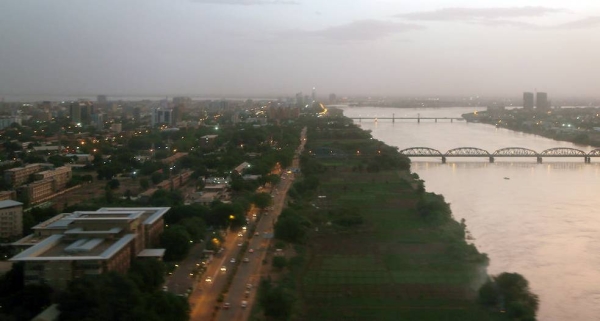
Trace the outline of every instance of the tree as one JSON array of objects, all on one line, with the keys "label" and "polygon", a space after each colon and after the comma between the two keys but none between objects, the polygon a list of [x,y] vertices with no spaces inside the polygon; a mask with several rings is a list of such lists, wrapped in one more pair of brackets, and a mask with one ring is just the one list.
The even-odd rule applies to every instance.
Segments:
[{"label": "tree", "polygon": [[175,225],[166,229],[162,234],[160,238],[161,240],[161,245],[166,249],[164,259],[167,261],[176,261],[184,259],[192,246],[190,242],[191,238],[185,227],[179,225]]},{"label": "tree", "polygon": [[271,205],[273,201],[271,195],[267,193],[261,192],[263,193],[255,193],[252,198],[253,203],[260,209],[264,209]]},{"label": "tree", "polygon": [[295,211],[289,209],[285,209],[281,214],[278,219],[274,226],[275,238],[293,243],[297,243],[302,242],[306,234],[307,228],[310,224],[307,220],[295,213]]},{"label": "tree", "polygon": [[115,190],[119,188],[120,186],[120,181],[116,179],[111,179],[107,184],[108,188],[112,189],[110,190]]},{"label": "tree", "polygon": [[140,320],[143,303],[143,298],[141,293],[133,281],[122,275],[115,272],[110,272],[106,274],[75,279],[68,285],[67,289],[58,299],[58,308],[61,312],[61,320],[69,321],[84,320]]},{"label": "tree", "polygon": [[191,240],[197,242],[201,241],[204,237],[206,230],[206,225],[203,219],[196,217],[190,217],[184,219],[180,221],[180,225],[185,227],[186,230],[190,236]]},{"label": "tree", "polygon": [[156,184],[160,183],[163,179],[163,174],[160,172],[155,172],[151,174],[151,179],[152,183],[156,185]]},{"label": "tree", "polygon": [[287,264],[287,261],[285,257],[281,256],[274,256],[272,260],[272,266],[280,270],[284,268]]},{"label": "tree", "polygon": [[148,179],[144,177],[145,178],[141,178],[139,182],[140,186],[142,189],[143,190],[147,190],[149,188],[150,184]]},{"label": "tree", "polygon": [[522,275],[515,273],[502,273],[486,282],[479,290],[479,302],[484,305],[501,309],[505,309],[508,317],[512,320],[527,321],[534,320],[539,306],[539,301],[538,296],[532,293],[529,288],[528,282]]},{"label": "tree", "polygon": [[260,304],[263,308],[265,316],[274,318],[276,320],[287,320],[291,313],[293,304],[295,299],[291,292],[286,289],[282,286],[273,286],[268,280],[262,280],[259,289],[258,299]]},{"label": "tree", "polygon": [[164,263],[156,259],[137,259],[132,261],[128,274],[129,278],[135,282],[139,289],[145,292],[151,292],[159,289],[164,282],[166,269]]}]

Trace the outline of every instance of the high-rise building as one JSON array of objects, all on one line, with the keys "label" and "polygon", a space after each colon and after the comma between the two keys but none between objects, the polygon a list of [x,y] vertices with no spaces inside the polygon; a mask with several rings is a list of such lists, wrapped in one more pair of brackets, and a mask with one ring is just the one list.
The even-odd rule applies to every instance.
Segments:
[{"label": "high-rise building", "polygon": [[313,102],[317,101],[316,93],[316,89],[314,86],[312,89],[312,93],[311,97]]},{"label": "high-rise building", "polygon": [[173,106],[174,104],[173,113],[173,121],[175,124],[182,121],[183,115],[185,112],[188,106],[191,105],[191,98],[187,97],[174,97],[173,100]]},{"label": "high-rise building", "polygon": [[337,101],[337,97],[335,93],[331,93],[329,96],[329,103],[336,103]]},{"label": "high-rise building", "polygon": [[71,121],[76,124],[89,124],[91,120],[91,116],[94,112],[94,109],[92,103],[88,101],[78,101],[80,102],[75,102],[70,105],[69,110],[69,114]]},{"label": "high-rise building", "polygon": [[300,106],[304,106],[304,101],[302,92],[298,92],[300,93],[296,93],[296,105]]},{"label": "high-rise building", "polygon": [[534,107],[534,94],[530,92],[524,92],[523,95],[523,108],[528,110],[532,110]]},{"label": "high-rise building", "polygon": [[537,92],[536,97],[536,109],[541,110],[545,110],[549,109],[550,105],[549,107],[548,97],[547,93],[543,92]]},{"label": "high-rise building", "polygon": [[169,109],[168,108],[164,109],[161,107],[153,110],[152,119],[152,126],[154,126],[158,124],[164,124],[171,125],[172,123],[172,118],[173,110]]}]

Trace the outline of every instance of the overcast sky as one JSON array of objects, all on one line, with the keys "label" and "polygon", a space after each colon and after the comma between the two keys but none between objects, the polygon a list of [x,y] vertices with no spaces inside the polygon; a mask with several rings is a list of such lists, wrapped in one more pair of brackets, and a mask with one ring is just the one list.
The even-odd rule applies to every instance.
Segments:
[{"label": "overcast sky", "polygon": [[555,0],[187,0],[7,0],[0,2],[0,96],[23,95],[121,95],[292,96],[297,92],[309,93],[313,85],[321,97],[333,92],[339,95],[454,95],[517,96],[524,91],[547,91],[551,97],[578,96],[600,97],[600,0],[559,1]]}]

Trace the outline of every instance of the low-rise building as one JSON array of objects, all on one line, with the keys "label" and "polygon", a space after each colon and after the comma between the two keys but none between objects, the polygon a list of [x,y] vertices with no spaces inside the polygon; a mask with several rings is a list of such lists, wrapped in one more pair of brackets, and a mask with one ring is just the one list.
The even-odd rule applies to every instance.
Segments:
[{"label": "low-rise building", "polygon": [[138,208],[102,208],[96,211],[80,211],[60,214],[33,227],[34,233],[14,243],[15,246],[31,246],[9,260],[13,262],[25,262],[24,284],[46,284],[58,289],[64,289],[70,280],[87,275],[95,275],[111,271],[125,273],[133,260],[139,255],[143,257],[156,256],[161,259],[165,251],[146,251],[158,244],[160,235],[164,228],[164,214],[170,209],[166,207],[143,207]]},{"label": "low-rise building", "polygon": [[23,224],[23,203],[11,200],[4,200],[0,202],[0,239],[11,239],[16,238],[22,236]]},{"label": "low-rise building", "polygon": [[7,200],[15,200],[16,198],[16,193],[13,189],[12,191],[0,191],[0,201]]},{"label": "low-rise building", "polygon": [[21,192],[31,204],[39,203],[51,197],[54,193],[54,179],[50,178],[31,183],[23,186],[20,189]]},{"label": "low-rise building", "polygon": [[43,164],[39,163],[34,164],[30,164],[23,167],[19,167],[8,169],[4,171],[4,178],[7,184],[11,184],[15,188],[27,182],[32,174],[36,173],[40,171],[44,168]]},{"label": "low-rise building", "polygon": [[37,180],[54,179],[54,191],[59,191],[66,188],[67,183],[71,180],[72,176],[72,171],[71,167],[64,166],[53,169],[39,172],[34,174],[34,178]]}]

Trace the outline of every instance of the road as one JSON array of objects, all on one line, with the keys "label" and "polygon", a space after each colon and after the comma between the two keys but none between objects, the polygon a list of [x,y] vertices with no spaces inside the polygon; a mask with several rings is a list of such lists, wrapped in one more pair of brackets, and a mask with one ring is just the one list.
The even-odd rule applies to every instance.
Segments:
[{"label": "road", "polygon": [[[256,298],[256,291],[260,281],[261,270],[270,269],[270,262],[265,265],[262,264],[270,245],[271,239],[263,237],[264,233],[272,235],[274,222],[284,207],[287,193],[293,182],[294,178],[294,173],[283,173],[282,179],[278,185],[273,189],[273,205],[269,215],[263,215],[257,225],[256,231],[260,234],[250,239],[248,249],[253,249],[255,253],[247,253],[243,256],[249,258],[249,263],[241,263],[234,278],[225,301],[231,303],[231,308],[219,311],[217,320],[221,321],[238,320],[246,320],[249,318],[252,306]],[[296,152],[296,155],[292,163],[292,167],[299,168],[299,156],[303,149],[306,141],[306,127],[301,131],[301,143]],[[251,284],[250,295],[246,298],[247,284]],[[242,309],[241,302],[247,300],[247,307]]]},{"label": "road", "polygon": [[[244,234],[241,238],[235,233],[229,233],[223,244],[224,250],[221,257],[215,259],[207,268],[202,280],[199,280],[197,286],[189,298],[191,310],[190,321],[229,320],[247,320],[253,304],[256,298],[256,290],[260,280],[261,270],[271,265],[263,266],[262,261],[266,256],[273,232],[273,224],[283,208],[287,192],[293,181],[294,174],[284,173],[279,184],[272,189],[273,201],[272,208],[267,215],[263,215],[256,223],[256,235]],[[226,283],[228,274],[232,273],[231,268],[234,264],[230,263],[231,258],[241,258],[248,257],[250,262],[240,262],[228,292],[222,303],[216,302]],[[301,141],[291,166],[299,169],[299,156],[303,149],[306,139],[306,127],[301,131]],[[248,240],[248,249],[243,257],[239,257],[240,248],[237,244]],[[247,285],[251,283],[252,287],[249,291],[249,297],[246,298]],[[227,309],[222,309],[224,302],[230,303],[231,307]],[[219,271],[221,266],[226,266],[228,271],[224,273]],[[247,301],[248,305],[245,309],[241,307],[241,301]],[[207,276],[212,276],[212,282],[205,282]],[[254,253],[249,253],[251,248]]]}]

